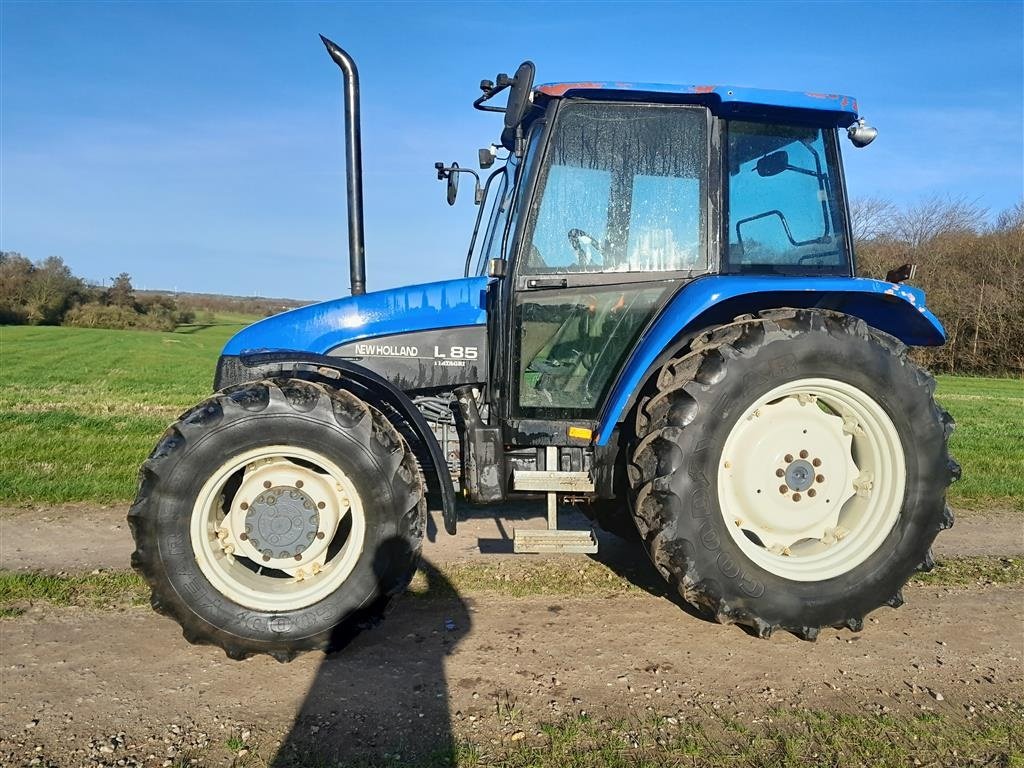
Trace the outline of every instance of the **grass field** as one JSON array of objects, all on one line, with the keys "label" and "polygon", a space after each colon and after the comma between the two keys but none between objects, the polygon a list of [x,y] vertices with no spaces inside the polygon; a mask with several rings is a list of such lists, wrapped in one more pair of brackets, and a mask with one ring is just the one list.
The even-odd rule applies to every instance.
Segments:
[{"label": "grass field", "polygon": [[[211,326],[184,326],[172,333],[49,327],[0,327],[0,478],[0,504],[128,501],[134,494],[137,469],[163,430],[180,412],[210,393],[215,363],[224,342],[251,317],[223,317]],[[952,439],[953,451],[963,466],[963,479],[949,492],[954,505],[963,508],[1009,507],[1024,510],[1024,380],[995,378],[940,377],[938,398],[956,418],[959,426]]]}]

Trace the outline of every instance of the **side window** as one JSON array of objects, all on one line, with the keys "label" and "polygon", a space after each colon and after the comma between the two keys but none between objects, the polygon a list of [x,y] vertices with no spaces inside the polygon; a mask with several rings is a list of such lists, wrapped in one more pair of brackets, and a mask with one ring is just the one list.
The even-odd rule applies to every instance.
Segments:
[{"label": "side window", "polygon": [[593,410],[604,396],[620,366],[621,362],[673,284],[669,280],[625,286],[584,288],[561,291],[520,292],[516,298],[516,311],[521,330],[519,350],[520,360],[519,403],[521,407],[531,409],[554,408],[579,412]]},{"label": "side window", "polygon": [[753,272],[762,267],[766,272],[777,268],[837,271],[848,268],[849,260],[837,190],[836,165],[825,139],[835,137],[822,129],[733,121],[728,124],[728,262],[731,267]]},{"label": "side window", "polygon": [[578,102],[561,107],[543,165],[519,271],[523,274],[694,271],[706,268],[704,243],[708,148],[707,110],[699,107]]}]

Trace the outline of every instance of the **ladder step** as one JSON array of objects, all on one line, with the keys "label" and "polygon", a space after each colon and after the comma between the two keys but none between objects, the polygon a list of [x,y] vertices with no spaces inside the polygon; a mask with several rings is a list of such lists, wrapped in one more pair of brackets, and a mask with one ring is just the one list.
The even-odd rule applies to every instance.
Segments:
[{"label": "ladder step", "polygon": [[587,492],[594,490],[594,484],[589,472],[536,471],[530,470],[515,470],[512,477],[514,491]]},{"label": "ladder step", "polygon": [[513,548],[515,553],[530,553],[593,554],[598,551],[598,542],[593,530],[514,529]]}]

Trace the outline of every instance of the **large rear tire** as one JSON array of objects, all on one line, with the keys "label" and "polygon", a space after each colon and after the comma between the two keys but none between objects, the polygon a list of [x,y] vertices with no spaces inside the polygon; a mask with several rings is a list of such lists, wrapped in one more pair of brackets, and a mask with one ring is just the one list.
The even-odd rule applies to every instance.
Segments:
[{"label": "large rear tire", "polygon": [[741,624],[763,638],[779,627],[811,640],[825,627],[862,628],[864,616],[880,606],[902,604],[901,588],[914,571],[932,567],[930,546],[938,532],[951,526],[954,518],[945,502],[945,487],[959,476],[959,466],[948,455],[947,443],[954,422],[933,400],[934,380],[907,358],[905,346],[854,317],[822,310],[779,309],[741,318],[696,337],[686,353],[666,364],[638,411],[628,470],[634,517],[656,567],[684,598],[722,622]]},{"label": "large rear tire", "polygon": [[177,620],[189,642],[221,646],[232,659],[265,652],[285,662],[304,650],[339,648],[364,626],[377,622],[389,600],[405,589],[415,571],[421,548],[426,506],[423,480],[412,451],[385,417],[350,393],[302,380],[276,379],[230,387],[190,410],[166,431],[140,472],[139,491],[128,518],[137,545],[131,562],[151,586],[153,608]]}]

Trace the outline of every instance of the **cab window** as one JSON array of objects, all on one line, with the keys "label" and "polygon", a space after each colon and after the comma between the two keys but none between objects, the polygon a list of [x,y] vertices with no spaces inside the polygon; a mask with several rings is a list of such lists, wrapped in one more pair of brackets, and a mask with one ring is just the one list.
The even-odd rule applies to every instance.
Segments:
[{"label": "cab window", "polygon": [[570,102],[561,108],[544,161],[519,272],[523,274],[694,271],[706,268],[704,243],[708,148],[707,112],[701,107]]},{"label": "cab window", "polygon": [[728,202],[726,271],[765,272],[818,272],[850,274],[850,262],[842,213],[835,132],[812,127],[731,121],[727,125]]}]

